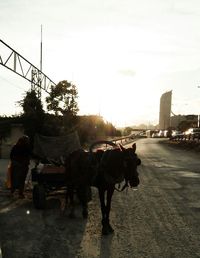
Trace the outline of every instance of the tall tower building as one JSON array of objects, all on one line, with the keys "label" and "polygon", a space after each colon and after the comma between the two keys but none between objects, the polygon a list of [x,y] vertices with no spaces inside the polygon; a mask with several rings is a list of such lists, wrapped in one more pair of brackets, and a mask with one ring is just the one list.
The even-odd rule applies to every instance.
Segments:
[{"label": "tall tower building", "polygon": [[168,129],[171,125],[170,119],[171,111],[171,107],[172,91],[170,91],[163,94],[162,95],[160,99],[160,104],[159,121],[159,128],[160,130],[164,130]]}]

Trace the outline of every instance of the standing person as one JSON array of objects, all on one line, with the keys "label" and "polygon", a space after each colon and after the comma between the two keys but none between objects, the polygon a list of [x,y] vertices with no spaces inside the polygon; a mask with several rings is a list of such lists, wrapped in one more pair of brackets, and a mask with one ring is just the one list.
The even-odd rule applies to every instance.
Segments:
[{"label": "standing person", "polygon": [[24,135],[25,136],[20,137],[17,142],[12,148],[10,153],[11,167],[11,194],[14,194],[15,190],[19,189],[19,198],[24,198],[24,189],[26,177],[28,173],[30,160],[31,155],[31,151],[29,137]]}]

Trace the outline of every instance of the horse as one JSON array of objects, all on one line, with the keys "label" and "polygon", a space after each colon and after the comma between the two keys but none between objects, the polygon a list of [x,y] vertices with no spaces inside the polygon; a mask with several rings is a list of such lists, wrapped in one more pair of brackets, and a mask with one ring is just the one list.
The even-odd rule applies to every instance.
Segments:
[{"label": "horse", "polygon": [[[110,224],[109,215],[110,215],[111,203],[112,197],[115,189],[115,185],[125,181],[124,185],[121,190],[122,192],[127,187],[135,187],[139,185],[139,176],[137,170],[137,166],[141,164],[141,160],[137,157],[136,150],[136,144],[134,143],[131,148],[125,148],[122,146],[109,141],[99,141],[92,144],[88,152],[80,150],[71,153],[66,162],[67,186],[67,196],[70,200],[70,203],[72,208],[70,214],[73,218],[74,209],[73,208],[73,199],[74,189],[77,189],[77,193],[81,191],[82,195],[78,194],[83,208],[82,213],[86,219],[88,215],[88,209],[87,204],[90,199],[88,196],[88,189],[92,186],[97,187],[98,190],[102,217],[102,234],[107,235],[114,232],[114,230]],[[110,145],[114,148],[105,150],[98,150],[94,153],[94,147],[100,144],[105,144]]]},{"label": "horse", "polygon": [[83,149],[79,149],[75,151],[74,151],[68,155],[65,161],[65,169],[66,193],[66,202],[67,204],[69,199],[70,213],[69,215],[71,219],[75,217],[75,212],[74,205],[75,207],[74,197],[74,193],[76,193],[82,207],[82,212],[83,218],[87,218],[88,216],[88,203],[91,199],[91,188],[90,188],[93,176],[94,176],[95,166],[97,164],[92,161],[90,153],[83,150]]}]

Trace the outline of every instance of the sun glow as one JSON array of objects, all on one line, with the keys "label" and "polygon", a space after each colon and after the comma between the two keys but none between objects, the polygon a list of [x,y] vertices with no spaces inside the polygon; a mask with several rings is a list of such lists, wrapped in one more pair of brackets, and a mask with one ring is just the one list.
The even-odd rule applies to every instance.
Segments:
[{"label": "sun glow", "polygon": [[[113,27],[107,29],[99,27],[95,32],[90,30],[77,33],[71,33],[69,39],[66,43],[68,47],[66,55],[69,59],[74,61],[68,63],[64,61],[68,59],[63,58],[63,65],[61,64],[56,74],[59,74],[59,78],[63,78],[65,71],[68,71],[68,76],[77,86],[79,94],[79,102],[80,114],[100,114],[108,121],[118,126],[129,124],[158,121],[159,113],[159,99],[164,89],[159,84],[156,88],[155,80],[170,66],[170,62],[165,55],[154,55],[156,51],[162,53],[163,49],[162,40],[156,33],[146,31],[137,27],[132,28],[126,27],[117,29]],[[78,42],[82,41],[81,48]],[[73,43],[76,38],[76,44]],[[126,41],[126,47],[123,46]]]},{"label": "sun glow", "polygon": [[[82,101],[80,92],[80,110],[82,110],[82,113],[89,114],[91,110],[95,110],[95,114],[98,114],[104,117],[107,121],[112,123],[117,126],[133,125],[137,122],[138,123],[142,123],[148,119],[148,121],[151,122],[155,119],[153,115],[158,109],[157,105],[159,105],[159,96],[158,101],[154,100],[150,105],[149,100],[150,96],[153,100],[153,94],[156,95],[155,92],[151,92],[150,88],[142,85],[149,85],[150,81],[148,78],[139,78],[139,75],[132,78],[128,78],[116,73],[115,78],[111,76],[112,80],[108,78],[101,84],[99,84],[99,91],[96,91],[96,94],[92,96],[90,90],[87,97],[87,91],[84,92],[85,96]],[[146,110],[148,110],[148,118],[146,116]],[[115,87],[109,87],[109,85],[115,85]]]}]

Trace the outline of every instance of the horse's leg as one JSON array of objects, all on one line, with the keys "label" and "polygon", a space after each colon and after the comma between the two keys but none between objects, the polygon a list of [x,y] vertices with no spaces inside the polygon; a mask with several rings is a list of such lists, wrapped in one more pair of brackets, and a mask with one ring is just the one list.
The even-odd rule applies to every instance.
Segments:
[{"label": "horse's leg", "polygon": [[88,191],[89,186],[87,185],[80,185],[77,189],[77,194],[82,207],[82,214],[83,218],[87,218],[88,216],[88,193],[89,189]]},{"label": "horse's leg", "polygon": [[99,187],[98,189],[99,191],[99,195],[101,208],[102,218],[102,234],[105,235],[109,234],[110,232],[108,228],[107,217],[107,207],[105,203],[105,195],[106,189],[104,188]]},{"label": "horse's leg", "polygon": [[66,196],[66,201],[67,203],[69,199],[69,206],[70,210],[69,215],[70,218],[75,218],[75,214],[74,199],[74,188],[73,186],[69,186],[67,187]]},{"label": "horse's leg", "polygon": [[107,196],[106,211],[106,220],[107,226],[109,233],[113,233],[114,231],[115,230],[111,227],[110,223],[109,218],[111,207],[111,202],[114,190],[114,185],[113,187],[112,185],[108,187],[107,192]]}]

